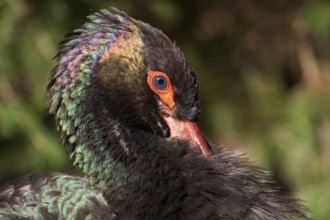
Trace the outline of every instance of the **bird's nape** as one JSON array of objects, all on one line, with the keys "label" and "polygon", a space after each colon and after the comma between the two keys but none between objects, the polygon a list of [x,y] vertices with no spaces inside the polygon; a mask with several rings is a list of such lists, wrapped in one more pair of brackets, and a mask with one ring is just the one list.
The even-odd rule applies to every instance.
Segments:
[{"label": "bird's nape", "polygon": [[192,68],[178,47],[161,31],[118,10],[113,9],[110,11],[102,10],[89,16],[89,21],[70,35],[61,44],[55,59],[57,63],[51,74],[48,90],[47,108],[54,117],[59,134],[75,165],[85,173],[85,178],[56,173],[30,174],[8,183],[0,188],[0,217],[6,219],[182,219],[311,219],[298,201],[277,187],[273,182],[267,172],[252,165],[240,153],[215,146],[210,147],[203,138],[196,124],[200,110],[196,77]]}]

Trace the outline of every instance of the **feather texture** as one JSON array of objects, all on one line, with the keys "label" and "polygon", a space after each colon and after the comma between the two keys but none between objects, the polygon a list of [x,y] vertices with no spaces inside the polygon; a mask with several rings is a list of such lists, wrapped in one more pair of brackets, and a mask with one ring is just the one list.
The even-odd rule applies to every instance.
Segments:
[{"label": "feather texture", "polygon": [[[58,132],[75,165],[86,174],[86,178],[76,177],[58,173],[29,174],[0,187],[0,218],[5,219],[114,219],[118,220],[127,219],[232,219],[261,220],[284,219],[310,219],[298,201],[275,186],[267,172],[255,167],[245,160],[240,153],[213,146],[213,155],[205,156],[190,146],[190,141],[171,137],[169,127],[163,119],[164,113],[176,120],[196,122],[199,114],[198,87],[193,70],[178,47],[174,44],[159,30],[131,17],[113,8],[112,12],[103,10],[88,17],[89,21],[81,28],[76,30],[63,41],[55,58],[57,63],[51,74],[49,86],[47,107],[55,119]],[[146,78],[148,69],[165,72],[170,79],[173,87],[175,107],[171,113],[165,112],[160,100],[148,86]]]},{"label": "feather texture", "polygon": [[114,219],[115,215],[101,193],[96,190],[86,179],[80,178],[58,173],[36,173],[34,174],[29,174],[12,181],[0,187],[0,218],[3,219]]}]

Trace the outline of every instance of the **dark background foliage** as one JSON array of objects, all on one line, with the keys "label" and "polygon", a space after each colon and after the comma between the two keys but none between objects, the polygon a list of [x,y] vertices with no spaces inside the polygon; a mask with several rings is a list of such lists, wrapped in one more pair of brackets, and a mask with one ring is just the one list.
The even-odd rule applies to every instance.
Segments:
[{"label": "dark background foliage", "polygon": [[102,8],[116,7],[139,19],[161,29],[180,46],[195,69],[200,85],[200,96],[203,109],[200,124],[204,134],[211,140],[228,148],[243,149],[247,152],[247,156],[258,165],[272,170],[276,179],[282,187],[301,198],[317,219],[329,219],[330,213],[330,74],[330,2],[326,0],[249,0],[201,0],[197,1],[157,0],[150,1],[144,0],[117,1],[63,0],[52,1],[38,0],[0,0],[0,184],[25,173],[46,170],[76,173],[55,132],[54,125],[45,108],[46,88],[49,73],[54,64],[51,60],[55,53],[58,42],[63,39],[64,34],[77,28],[85,22],[87,15]]}]

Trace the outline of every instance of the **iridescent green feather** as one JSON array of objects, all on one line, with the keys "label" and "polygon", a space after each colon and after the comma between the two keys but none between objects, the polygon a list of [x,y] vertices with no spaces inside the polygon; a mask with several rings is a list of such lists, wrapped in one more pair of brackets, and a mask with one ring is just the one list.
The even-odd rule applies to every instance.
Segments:
[{"label": "iridescent green feather", "polygon": [[11,204],[9,208],[3,209],[0,208],[0,219],[44,219],[42,220],[51,219],[75,220],[78,219],[113,219],[114,217],[113,212],[108,205],[101,193],[85,179],[57,173],[45,173],[41,174],[30,174],[22,177],[2,187],[1,190],[5,189],[6,193],[1,196],[6,196],[17,203],[17,205]]}]

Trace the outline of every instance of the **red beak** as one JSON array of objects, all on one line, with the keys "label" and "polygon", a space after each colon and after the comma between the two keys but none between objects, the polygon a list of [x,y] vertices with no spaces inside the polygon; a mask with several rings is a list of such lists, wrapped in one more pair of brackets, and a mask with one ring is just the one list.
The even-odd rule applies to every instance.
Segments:
[{"label": "red beak", "polygon": [[212,153],[209,147],[206,143],[202,136],[196,123],[191,122],[187,121],[180,121],[168,116],[163,116],[166,122],[170,129],[170,137],[177,137],[181,139],[187,140],[189,141],[191,146],[193,147],[197,147],[197,145],[205,156],[212,154]]}]

